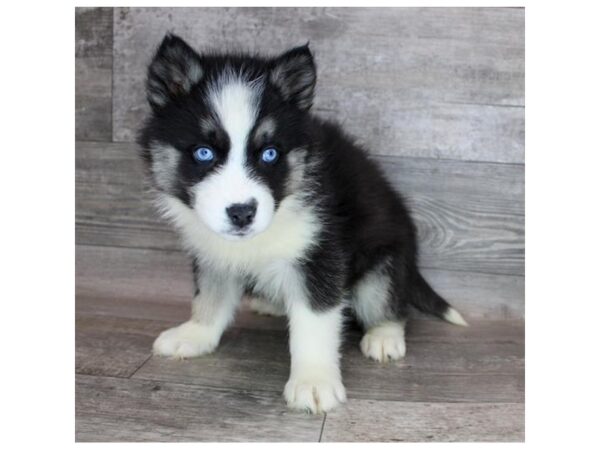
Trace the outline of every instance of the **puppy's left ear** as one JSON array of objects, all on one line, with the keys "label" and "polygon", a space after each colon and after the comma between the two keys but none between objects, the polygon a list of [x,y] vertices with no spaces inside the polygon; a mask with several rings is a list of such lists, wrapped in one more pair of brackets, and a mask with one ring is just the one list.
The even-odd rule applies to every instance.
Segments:
[{"label": "puppy's left ear", "polygon": [[201,79],[203,72],[199,55],[181,38],[173,34],[167,34],[164,38],[148,68],[147,83],[147,99],[154,110],[163,106],[176,97],[189,93],[193,86]]},{"label": "puppy's left ear", "polygon": [[285,100],[289,101],[294,104],[300,109],[306,111],[311,107],[314,95],[314,91],[316,82],[316,69],[312,54],[307,44],[303,46],[294,48],[274,59],[270,74],[270,81],[278,88]]}]

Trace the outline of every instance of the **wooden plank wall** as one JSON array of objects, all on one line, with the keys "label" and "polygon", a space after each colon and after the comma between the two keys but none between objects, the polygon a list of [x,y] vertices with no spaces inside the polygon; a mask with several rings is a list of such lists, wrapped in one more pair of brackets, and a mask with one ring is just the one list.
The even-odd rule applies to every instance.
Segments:
[{"label": "wooden plank wall", "polygon": [[191,293],[186,257],[180,253],[175,235],[156,215],[143,188],[140,166],[132,140],[147,110],[143,92],[145,66],[165,32],[174,31],[199,48],[239,48],[276,53],[309,40],[320,69],[315,113],[339,119],[350,133],[366,144],[392,181],[408,198],[418,225],[425,273],[435,286],[470,317],[495,318],[523,318],[524,309],[524,10],[511,8],[161,8],[78,8],[76,43],[76,184],[77,294],[186,301]]},{"label": "wooden plank wall", "polygon": [[524,35],[523,10],[496,8],[253,8],[230,9],[210,8],[193,10],[152,8],[132,9],[125,8],[116,10],[114,26],[114,67],[115,89],[113,138],[120,141],[132,139],[146,108],[142,81],[148,59],[166,31],[176,32],[200,49],[217,48],[236,48],[275,53],[310,41],[319,69],[315,111],[324,115],[340,119],[352,133],[368,144],[375,154],[523,163],[524,108]]},{"label": "wooden plank wall", "polygon": [[112,137],[112,109],[113,13],[112,8],[77,8],[75,17],[76,25],[76,140],[93,140],[110,141]]}]

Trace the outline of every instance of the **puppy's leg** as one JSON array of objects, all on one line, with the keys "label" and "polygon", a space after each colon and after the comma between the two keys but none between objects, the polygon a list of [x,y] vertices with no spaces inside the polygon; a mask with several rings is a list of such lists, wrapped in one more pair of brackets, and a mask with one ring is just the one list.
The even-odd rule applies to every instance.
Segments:
[{"label": "puppy's leg", "polygon": [[153,347],[153,352],[158,355],[182,358],[189,358],[212,352],[218,344],[224,330],[233,319],[236,308],[241,298],[243,288],[239,280],[212,271],[200,273],[196,264],[194,270],[196,281],[196,294],[192,303],[192,315],[190,320],[178,326],[162,332],[155,341]]},{"label": "puppy's leg", "polygon": [[284,394],[289,407],[316,413],[329,411],[339,403],[345,401],[346,397],[339,366],[339,348],[341,339],[342,317],[342,306],[335,306],[323,312],[314,311],[308,303],[303,301],[298,301],[289,305],[289,312],[291,367],[290,377],[285,387]]},{"label": "puppy's leg", "polygon": [[361,341],[360,346],[361,350],[365,356],[380,362],[385,362],[399,359],[405,356],[406,350],[404,329],[406,322],[407,308],[400,283],[397,275],[392,268],[393,260],[387,258],[363,277],[355,286],[353,290],[353,304],[357,318],[365,328],[366,332]]}]

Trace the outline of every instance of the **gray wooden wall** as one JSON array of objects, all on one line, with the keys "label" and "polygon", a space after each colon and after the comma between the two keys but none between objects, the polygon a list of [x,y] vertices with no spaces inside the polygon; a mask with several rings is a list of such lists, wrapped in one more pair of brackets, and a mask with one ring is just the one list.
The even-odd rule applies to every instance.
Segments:
[{"label": "gray wooden wall", "polygon": [[173,232],[156,216],[144,191],[133,139],[148,108],[143,93],[145,66],[166,31],[177,32],[200,50],[207,48],[237,48],[275,53],[309,41],[317,62],[319,73],[315,113],[340,120],[348,131],[367,145],[394,184],[408,197],[418,225],[422,251],[422,266],[430,282],[470,317],[493,318],[522,318],[524,313],[524,10],[515,8],[121,8],[77,8],[76,13],[76,193],[77,294],[82,295],[181,301],[188,301],[192,291],[190,274]]}]

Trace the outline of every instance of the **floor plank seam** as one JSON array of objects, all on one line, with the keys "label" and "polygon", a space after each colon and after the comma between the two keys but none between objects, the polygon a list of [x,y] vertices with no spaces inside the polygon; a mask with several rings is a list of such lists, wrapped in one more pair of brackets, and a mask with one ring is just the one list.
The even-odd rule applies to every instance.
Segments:
[{"label": "floor plank seam", "polygon": [[131,379],[153,356],[151,352],[146,359],[132,372],[127,378]]},{"label": "floor plank seam", "polygon": [[479,106],[499,107],[502,108],[520,108],[525,110],[525,104],[508,104],[496,103],[474,102],[452,101],[442,101],[438,102],[442,104],[456,105]]},{"label": "floor plank seam", "polygon": [[107,374],[94,374],[76,371],[75,373],[76,377],[92,378],[96,378],[100,379],[102,378],[118,380],[129,380],[130,376],[109,375]]},{"label": "floor plank seam", "polygon": [[324,415],[320,432],[318,442],[322,442],[322,440],[325,424],[327,417],[327,413],[324,413]]},{"label": "floor plank seam", "polygon": [[180,253],[185,256],[187,255],[183,249],[169,249],[159,248],[139,247],[135,247],[119,246],[111,244],[110,245],[94,244],[81,243],[77,243],[76,246],[87,247],[109,248],[120,249],[143,250],[150,250],[163,252],[168,253]]}]

